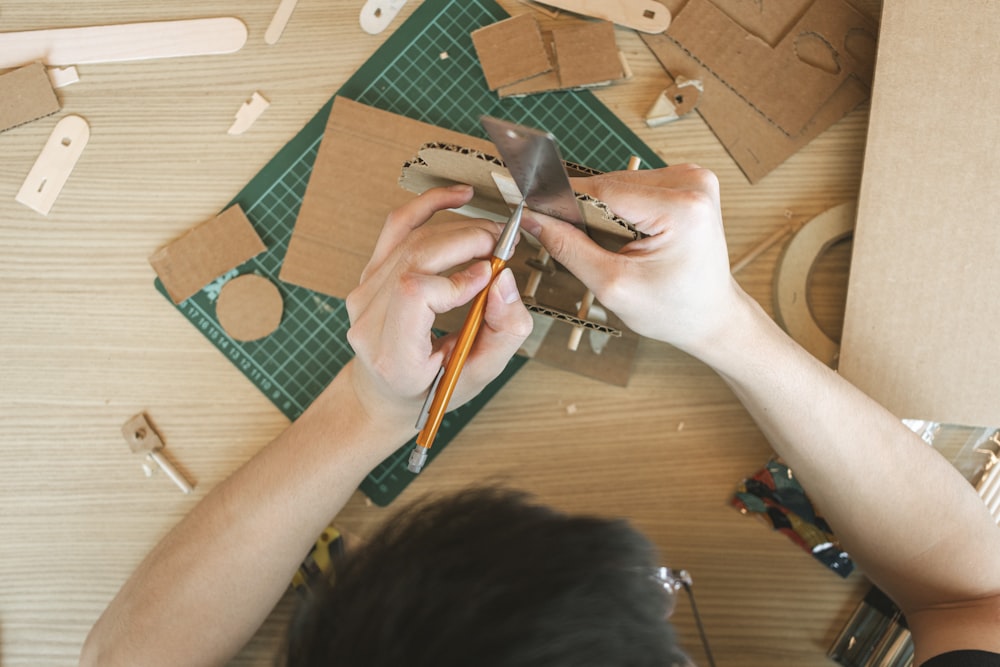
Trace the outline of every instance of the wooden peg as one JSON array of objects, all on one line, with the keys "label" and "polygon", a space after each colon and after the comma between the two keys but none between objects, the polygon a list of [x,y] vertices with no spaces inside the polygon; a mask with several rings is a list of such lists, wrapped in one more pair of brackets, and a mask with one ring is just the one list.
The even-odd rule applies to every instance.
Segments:
[{"label": "wooden peg", "polygon": [[122,433],[125,439],[133,453],[145,454],[145,460],[155,464],[186,494],[192,493],[193,487],[171,463],[162,452],[164,445],[162,439],[150,423],[144,413],[140,412],[127,421],[122,427]]}]

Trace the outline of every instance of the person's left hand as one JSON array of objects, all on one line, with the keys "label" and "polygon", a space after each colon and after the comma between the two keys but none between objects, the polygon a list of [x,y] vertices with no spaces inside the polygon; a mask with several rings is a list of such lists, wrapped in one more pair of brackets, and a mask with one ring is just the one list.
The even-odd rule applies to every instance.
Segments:
[{"label": "person's left hand", "polygon": [[[467,303],[489,284],[491,275],[489,261],[501,227],[493,222],[477,219],[425,224],[436,211],[463,206],[472,196],[471,186],[431,189],[388,215],[372,256],[362,275],[360,284],[346,299],[351,325],[347,339],[358,355],[352,369],[352,382],[360,403],[374,420],[396,419],[412,428],[431,383],[453,347],[457,332],[435,339],[431,330],[436,316]],[[522,303],[511,270],[504,269],[490,287],[483,324],[468,359],[449,407],[457,407],[479,393],[487,383],[497,377],[532,329],[532,319]],[[472,261],[470,265],[446,276],[446,272]]]}]

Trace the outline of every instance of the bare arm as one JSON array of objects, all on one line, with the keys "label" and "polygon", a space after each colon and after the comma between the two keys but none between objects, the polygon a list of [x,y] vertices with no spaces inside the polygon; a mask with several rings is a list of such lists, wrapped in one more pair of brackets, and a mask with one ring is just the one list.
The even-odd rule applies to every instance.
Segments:
[{"label": "bare arm", "polygon": [[895,417],[795,344],[735,282],[729,271],[717,181],[711,173],[689,164],[663,170],[614,174],[578,181],[575,186],[609,203],[614,210],[651,236],[628,245],[615,255],[601,249],[576,230],[551,219],[534,217],[524,227],[539,237],[555,259],[577,274],[602,302],[639,333],[674,344],[707,363],[723,377],[750,412],[775,449],[793,469],[857,562],[902,608],[912,629],[919,662],[949,650],[976,648],[1000,652],[1000,559],[1000,532],[971,486],[946,460],[916,437]]},{"label": "bare arm", "polygon": [[[477,258],[488,257],[496,240],[497,226],[481,220],[423,226],[433,211],[463,205],[471,195],[471,190],[436,190],[426,193],[389,217],[361,284],[347,300],[352,326],[348,336],[358,355],[294,424],[206,497],[151,552],[119,592],[90,633],[81,656],[82,665],[220,665],[234,655],[254,633],[287,588],[293,574],[317,538],[371,469],[415,434],[413,425],[426,391],[450,344],[449,338],[434,340],[430,334],[435,314],[465,303],[489,283],[489,262],[479,261],[447,278],[437,274]],[[458,406],[500,373],[531,328],[531,319],[519,299],[509,273],[491,286],[484,324],[452,403]]]}]

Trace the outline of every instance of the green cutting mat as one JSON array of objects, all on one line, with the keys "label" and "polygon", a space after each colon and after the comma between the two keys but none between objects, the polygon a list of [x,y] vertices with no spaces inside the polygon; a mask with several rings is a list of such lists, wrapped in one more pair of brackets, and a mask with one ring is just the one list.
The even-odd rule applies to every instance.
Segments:
[{"label": "green cutting mat", "polygon": [[[346,340],[348,318],[343,301],[279,281],[279,272],[331,108],[332,100],[264,167],[232,201],[239,203],[269,250],[217,280],[177,308],[290,419],[295,420],[354,355]],[[589,92],[560,92],[501,101],[487,89],[469,34],[475,29],[508,17],[505,11],[490,0],[426,0],[337,93],[363,103],[460,132],[486,138],[478,119],[483,113],[548,130],[558,138],[564,159],[604,171],[621,169],[630,155],[639,155],[647,166],[663,166],[663,162]],[[283,295],[285,308],[280,328],[267,338],[252,342],[233,341],[218,324],[214,303],[222,284],[234,275],[254,272],[272,279]],[[411,442],[387,459],[362,482],[361,489],[378,505],[389,504],[415,477],[405,468]],[[448,413],[429,456],[428,464],[526,361],[516,356],[504,373],[474,401]],[[159,280],[156,287],[167,296]]]}]

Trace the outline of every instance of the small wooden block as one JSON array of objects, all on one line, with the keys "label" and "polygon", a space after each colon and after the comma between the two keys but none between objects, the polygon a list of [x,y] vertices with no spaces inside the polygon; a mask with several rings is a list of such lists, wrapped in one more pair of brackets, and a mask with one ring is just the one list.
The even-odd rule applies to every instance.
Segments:
[{"label": "small wooden block", "polygon": [[240,135],[250,128],[269,106],[269,101],[257,92],[255,91],[252,95],[251,99],[241,105],[240,109],[237,112],[235,121],[228,130],[228,135]]},{"label": "small wooden block", "polygon": [[47,74],[53,88],[60,88],[65,87],[80,81],[79,73],[75,66],[68,66],[64,67],[52,67],[47,69]]},{"label": "small wooden block", "polygon": [[73,170],[89,139],[90,133],[88,122],[80,116],[70,115],[60,120],[53,130],[16,196],[15,200],[44,215],[48,214]]},{"label": "small wooden block", "polygon": [[471,37],[482,67],[489,89],[493,90],[549,71],[553,68],[542,39],[541,31],[535,18],[529,14],[524,14],[472,31]]},{"label": "small wooden block", "polygon": [[0,132],[57,112],[61,108],[45,69],[41,63],[34,63],[0,76]]},{"label": "small wooden block", "polygon": [[216,305],[216,314],[220,324],[231,337],[240,341],[253,341],[264,337],[274,332],[280,324],[283,311],[283,300],[277,287],[265,277],[254,274],[244,274],[229,281],[222,287]]},{"label": "small wooden block", "polygon": [[158,250],[149,257],[149,262],[157,273],[174,303],[178,304],[196,293],[212,280],[267,249],[238,205],[234,205],[216,217],[196,226],[177,239]]},{"label": "small wooden block", "polygon": [[129,445],[133,453],[149,453],[164,447],[164,443],[159,435],[149,422],[145,414],[141,412],[127,421],[122,427],[122,434]]}]

